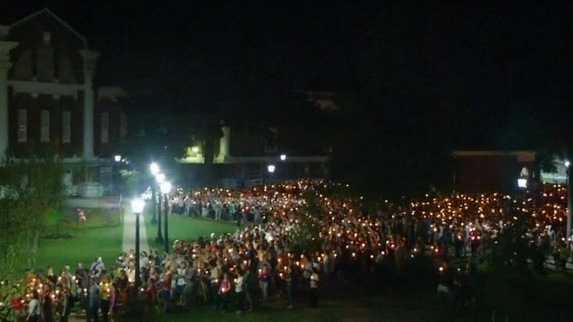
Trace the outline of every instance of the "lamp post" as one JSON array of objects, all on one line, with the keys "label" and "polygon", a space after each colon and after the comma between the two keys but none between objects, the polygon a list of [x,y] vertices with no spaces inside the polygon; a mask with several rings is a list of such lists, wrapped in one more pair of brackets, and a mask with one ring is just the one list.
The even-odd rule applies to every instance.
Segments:
[{"label": "lamp post", "polygon": [[121,201],[121,189],[120,191],[121,176],[119,171],[120,163],[122,159],[122,155],[115,155],[114,158],[115,165],[112,168],[112,189],[113,189],[115,193],[119,194],[120,199]]},{"label": "lamp post", "polygon": [[132,211],[136,217],[135,238],[135,286],[138,290],[141,283],[140,276],[140,216],[143,210],[145,205],[145,200],[138,198],[134,198],[131,203]]},{"label": "lamp post", "polygon": [[569,160],[565,160],[564,164],[566,168],[567,180],[568,197],[567,210],[567,230],[566,235],[568,239],[571,238],[572,234],[571,229],[572,231],[573,213],[573,177],[571,174],[571,163]]},{"label": "lamp post", "polygon": [[[156,238],[158,242],[163,242],[162,231],[162,195],[161,190],[158,196],[158,200],[157,207],[158,211],[157,218],[157,238]],[[165,183],[165,175],[162,173],[157,173],[155,176],[156,182],[159,186],[159,188],[164,181]]]},{"label": "lamp post", "polygon": [[[153,208],[153,216],[151,220],[152,225],[157,223],[157,207],[156,190],[156,186],[153,182],[151,185]],[[149,170],[152,175],[154,178],[158,174],[160,170],[159,166],[156,162],[152,162],[149,166]]]},{"label": "lamp post", "polygon": [[162,193],[164,201],[164,242],[165,252],[167,253],[169,252],[168,221],[169,208],[168,201],[168,195],[171,191],[172,187],[171,183],[167,181],[160,183],[161,194]]},{"label": "lamp post", "polygon": [[158,164],[156,162],[152,162],[149,167],[149,169],[151,173],[153,176],[157,176],[160,172],[160,168]]}]

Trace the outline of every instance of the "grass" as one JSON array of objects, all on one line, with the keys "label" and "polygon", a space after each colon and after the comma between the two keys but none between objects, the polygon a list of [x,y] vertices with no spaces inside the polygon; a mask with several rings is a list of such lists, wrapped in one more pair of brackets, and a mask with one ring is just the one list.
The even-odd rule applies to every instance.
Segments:
[{"label": "grass", "polygon": [[[237,227],[235,224],[226,222],[217,222],[205,219],[200,219],[177,215],[170,215],[168,224],[169,232],[169,238],[171,241],[178,240],[192,240],[202,236],[209,236],[212,232],[217,235],[227,233],[232,233],[236,231]],[[147,231],[147,236],[150,247],[161,248],[161,244],[157,243],[155,239],[157,235],[157,225],[151,223],[151,214],[146,214],[145,224]]]},{"label": "grass", "polygon": [[[448,317],[433,295],[427,292],[411,294],[395,294],[386,291],[384,295],[370,296],[353,296],[349,294],[341,298],[322,299],[318,308],[309,308],[307,304],[302,302],[297,304],[293,310],[285,309],[285,302],[279,301],[271,306],[257,308],[252,312],[241,314],[220,312],[208,307],[202,307],[194,308],[189,312],[147,316],[148,320],[138,319],[143,321],[166,322],[209,322],[213,321],[224,322],[352,322],[426,322],[443,321]],[[121,322],[130,322],[136,320],[121,320]],[[463,320],[448,319],[448,321],[461,321]]]},{"label": "grass", "polygon": [[[35,268],[44,270],[51,265],[56,271],[61,269],[66,265],[70,265],[73,269],[79,261],[88,266],[97,257],[101,256],[106,264],[111,265],[121,251],[123,232],[120,214],[98,209],[86,209],[87,220],[86,224],[78,225],[72,212],[68,210],[69,215],[61,215],[61,213],[55,213],[49,217],[46,233],[41,236]],[[54,238],[48,235],[60,235],[61,238]]]}]

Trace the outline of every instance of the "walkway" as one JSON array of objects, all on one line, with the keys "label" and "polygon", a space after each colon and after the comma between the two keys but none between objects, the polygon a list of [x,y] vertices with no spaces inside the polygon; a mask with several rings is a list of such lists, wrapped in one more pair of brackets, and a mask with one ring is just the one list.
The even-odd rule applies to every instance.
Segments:
[{"label": "walkway", "polygon": [[[124,212],[123,225],[124,229],[123,234],[123,242],[122,249],[125,253],[131,250],[135,250],[135,216],[128,207],[124,207]],[[147,240],[145,225],[145,216],[140,214],[140,251],[149,252],[149,246]]]}]

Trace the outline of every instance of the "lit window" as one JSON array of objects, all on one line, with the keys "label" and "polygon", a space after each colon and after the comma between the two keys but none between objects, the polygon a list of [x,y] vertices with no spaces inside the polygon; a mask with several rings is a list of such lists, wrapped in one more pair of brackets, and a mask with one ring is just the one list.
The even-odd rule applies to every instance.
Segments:
[{"label": "lit window", "polygon": [[62,118],[62,142],[65,143],[70,143],[71,141],[71,112],[69,111],[63,111]]},{"label": "lit window", "polygon": [[52,44],[51,43],[52,36],[50,32],[43,32],[43,38],[44,44],[48,45]]},{"label": "lit window", "polygon": [[101,130],[100,135],[101,143],[108,143],[109,141],[109,113],[107,112],[102,112],[101,115],[101,121],[100,128]]},{"label": "lit window", "polygon": [[44,143],[50,141],[50,112],[47,110],[42,110],[41,113],[41,125],[40,142]]},{"label": "lit window", "polygon": [[17,142],[22,143],[28,142],[27,141],[27,110],[25,109],[20,109],[18,110],[17,119]]}]

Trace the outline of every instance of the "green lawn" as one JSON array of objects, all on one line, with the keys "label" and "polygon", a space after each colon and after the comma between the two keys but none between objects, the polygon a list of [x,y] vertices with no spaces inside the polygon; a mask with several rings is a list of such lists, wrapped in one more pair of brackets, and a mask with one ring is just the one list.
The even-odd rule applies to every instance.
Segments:
[{"label": "green lawn", "polygon": [[[106,265],[111,265],[120,253],[122,244],[123,230],[120,214],[97,209],[86,209],[87,217],[87,223],[79,226],[69,210],[67,215],[49,219],[48,226],[39,243],[39,248],[35,268],[44,270],[51,265],[57,272],[65,265],[70,265],[74,269],[78,262],[83,262],[85,266],[91,264],[97,256],[102,256]],[[55,233],[63,238],[53,238]]]},{"label": "green lawn", "polygon": [[[225,222],[217,222],[205,219],[199,219],[176,215],[169,215],[169,238],[171,241],[178,240],[191,240],[203,236],[208,236],[212,233],[219,234],[236,232],[237,228],[236,224]],[[157,235],[157,225],[151,223],[151,214],[146,214],[145,225],[146,225],[148,241],[150,246],[160,248],[160,244],[155,242],[155,238]]]}]

